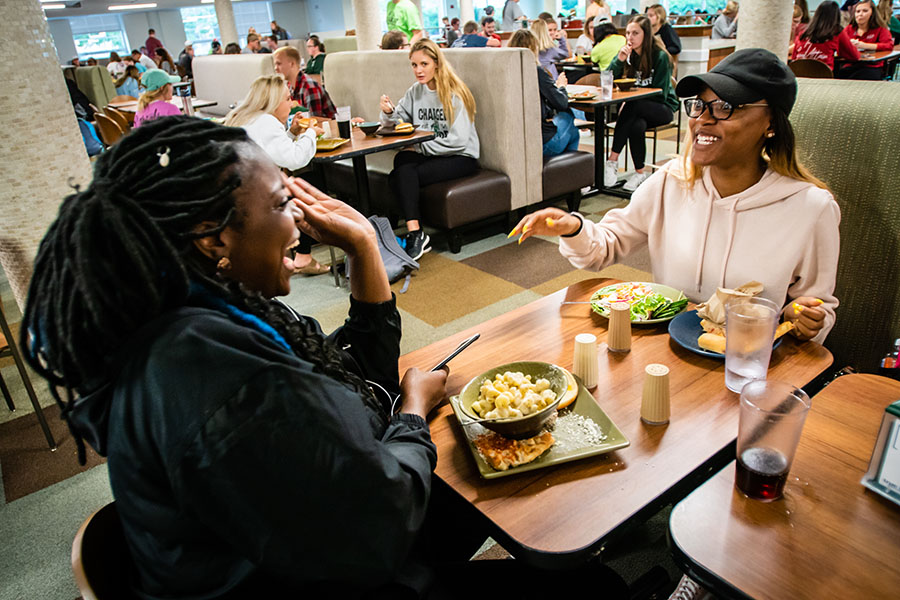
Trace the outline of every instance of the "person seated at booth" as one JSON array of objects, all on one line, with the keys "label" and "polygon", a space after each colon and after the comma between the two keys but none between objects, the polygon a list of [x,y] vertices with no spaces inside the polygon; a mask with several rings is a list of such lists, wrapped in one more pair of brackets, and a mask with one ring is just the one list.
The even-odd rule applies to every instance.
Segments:
[{"label": "person seated at booth", "polygon": [[[852,8],[853,18],[845,29],[853,45],[860,51],[884,51],[893,49],[893,39],[890,33],[876,8],[873,0],[861,0]],[[861,62],[845,65],[836,72],[836,77],[844,79],[871,80],[879,80],[884,78],[884,60],[874,62]]]},{"label": "person seated at booth", "polygon": [[306,50],[310,57],[306,64],[305,73],[310,74],[320,74],[323,72],[326,53],[325,46],[318,36],[312,35],[306,42]]},{"label": "person seated at booth", "polygon": [[835,56],[850,61],[857,61],[861,58],[859,51],[851,42],[846,30],[840,26],[840,11],[837,3],[830,0],[826,0],[817,7],[808,27],[794,40],[791,60],[809,59],[820,61],[833,70],[834,66]]},{"label": "person seated at booth", "polygon": [[653,280],[679,289],[693,302],[707,301],[719,287],[734,288],[754,279],[764,285],[762,296],[784,307],[783,318],[794,322],[793,336],[822,343],[834,324],[838,301],[834,294],[839,252],[840,210],[829,189],[798,161],[793,129],[788,117],[797,97],[797,83],[792,71],[774,54],[764,49],[746,49],[734,52],[707,73],[684,77],[676,87],[689,119],[690,134],[684,155],[665,164],[634,193],[627,208],[611,210],[597,223],[555,208],[540,210],[522,219],[512,233],[522,232],[522,239],[535,235],[560,235],[560,251],[575,267],[598,270],[615,263],[641,247],[649,247]]},{"label": "person seated at booth", "polygon": [[389,183],[397,198],[407,227],[406,251],[414,261],[430,250],[430,237],[422,230],[420,222],[420,188],[430,184],[468,176],[477,172],[480,153],[479,139],[475,126],[476,104],[470,90],[447,61],[437,45],[430,40],[420,40],[412,45],[409,56],[416,81],[396,104],[386,94],[380,97],[381,122],[388,127],[403,121],[423,130],[436,132],[436,139],[418,144],[414,150],[404,150],[396,153],[393,169],[389,176]]},{"label": "person seated at booth", "polygon": [[291,46],[285,46],[280,48],[273,53],[273,64],[275,72],[282,75],[288,83],[292,99],[298,102],[300,106],[308,109],[310,115],[332,119],[336,117],[336,109],[329,95],[320,84],[304,74],[300,67],[300,55],[298,50]]},{"label": "person seated at booth", "polygon": [[541,103],[541,123],[543,150],[543,156],[553,156],[578,149],[580,134],[574,123],[574,117],[569,107],[566,89],[567,81],[565,73],[559,75],[554,83],[549,74],[540,64],[538,56],[538,46],[536,38],[530,30],[518,30],[513,33],[508,43],[509,48],[526,48],[533,53],[537,66],[538,84]]},{"label": "person seated at booth", "polygon": [[555,21],[549,13],[541,13],[546,18],[538,18],[531,25],[531,30],[538,42],[539,48],[539,58],[541,66],[547,70],[554,81],[559,75],[556,63],[569,57],[569,50],[565,34],[560,32]]}]

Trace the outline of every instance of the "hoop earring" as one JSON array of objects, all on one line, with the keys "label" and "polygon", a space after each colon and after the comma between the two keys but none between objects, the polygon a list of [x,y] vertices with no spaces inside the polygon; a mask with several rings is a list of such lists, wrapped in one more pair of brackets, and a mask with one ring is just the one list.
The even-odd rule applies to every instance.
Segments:
[{"label": "hoop earring", "polygon": [[232,265],[230,259],[227,257],[221,257],[217,263],[216,269],[219,271],[227,271],[231,269]]}]

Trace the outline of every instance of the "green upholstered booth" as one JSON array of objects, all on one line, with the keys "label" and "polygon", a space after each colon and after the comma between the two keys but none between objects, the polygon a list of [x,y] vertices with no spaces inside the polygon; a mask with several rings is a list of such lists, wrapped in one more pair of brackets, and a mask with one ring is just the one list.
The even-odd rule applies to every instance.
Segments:
[{"label": "green upholstered booth", "polygon": [[793,125],[802,162],[831,188],[841,210],[841,249],[835,294],[839,300],[836,323],[825,344],[834,355],[836,369],[849,365],[866,372],[875,372],[881,357],[892,348],[893,340],[900,336],[900,84],[889,82],[872,82],[812,79],[800,79],[798,99],[790,118]]}]

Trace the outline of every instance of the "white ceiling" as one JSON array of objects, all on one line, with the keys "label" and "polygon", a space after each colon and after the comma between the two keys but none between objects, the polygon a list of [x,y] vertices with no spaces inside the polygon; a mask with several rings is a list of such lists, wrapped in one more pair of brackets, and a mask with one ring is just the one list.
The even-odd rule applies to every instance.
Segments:
[{"label": "white ceiling", "polygon": [[[93,14],[126,14],[132,12],[141,12],[141,10],[108,11],[107,7],[111,5],[126,4],[140,4],[148,2],[155,2],[158,6],[149,10],[157,10],[174,9],[189,6],[200,6],[200,0],[58,0],[69,5],[81,4],[80,8],[71,8],[55,10],[45,10],[46,18],[53,18],[88,15]],[[55,4],[57,0],[52,0]]]}]

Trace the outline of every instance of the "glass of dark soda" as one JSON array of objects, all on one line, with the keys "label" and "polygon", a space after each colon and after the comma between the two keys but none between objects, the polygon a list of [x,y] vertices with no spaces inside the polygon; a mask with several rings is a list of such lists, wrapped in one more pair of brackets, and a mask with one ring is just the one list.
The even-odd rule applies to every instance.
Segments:
[{"label": "glass of dark soda", "polygon": [[740,401],[740,414],[735,481],[737,489],[751,498],[764,501],[771,501],[781,498],[790,468],[811,403],[809,396],[803,391],[785,382],[766,380],[753,380],[742,387]]}]

